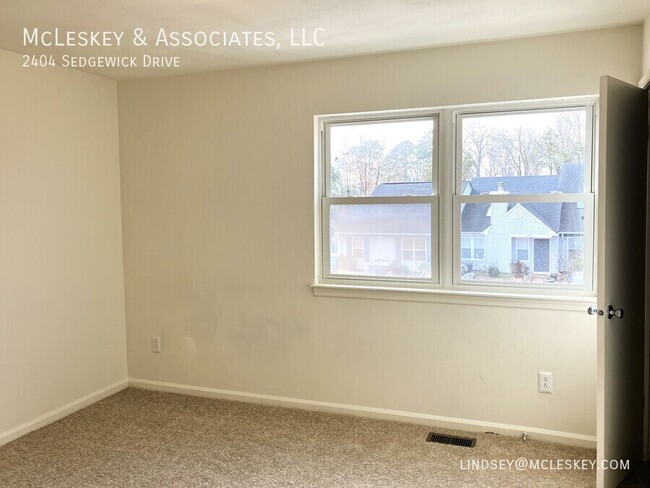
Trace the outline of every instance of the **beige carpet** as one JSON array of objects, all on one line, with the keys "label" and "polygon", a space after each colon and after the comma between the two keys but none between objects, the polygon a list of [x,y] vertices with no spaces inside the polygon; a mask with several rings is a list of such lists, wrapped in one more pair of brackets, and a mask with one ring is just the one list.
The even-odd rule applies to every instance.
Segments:
[{"label": "beige carpet", "polygon": [[486,433],[478,433],[475,449],[427,443],[425,439],[430,428],[422,426],[192,397],[132,389],[128,389],[0,448],[0,487],[263,487],[593,487],[596,473],[590,470],[469,470],[460,468],[469,459],[514,460],[522,456],[531,459],[594,459],[595,451],[532,441],[524,444],[518,439]]}]

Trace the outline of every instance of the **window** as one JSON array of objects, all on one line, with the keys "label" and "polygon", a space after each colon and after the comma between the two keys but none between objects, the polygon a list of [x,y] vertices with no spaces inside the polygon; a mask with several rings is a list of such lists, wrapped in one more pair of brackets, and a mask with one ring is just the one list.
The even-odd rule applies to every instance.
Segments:
[{"label": "window", "polygon": [[326,144],[322,152],[326,163],[323,168],[322,223],[323,249],[330,249],[327,241],[340,243],[335,254],[322,253],[322,272],[325,279],[366,280],[398,280],[404,282],[437,282],[437,259],[426,259],[437,254],[431,247],[437,233],[437,181],[435,169],[437,137],[437,117],[434,113],[415,116],[361,120],[345,118],[328,121],[322,125]]},{"label": "window", "polygon": [[471,245],[472,239],[468,237],[464,237],[460,239],[462,244],[461,251],[461,257],[464,259],[471,259],[472,255],[472,243]]},{"label": "window", "polygon": [[402,261],[426,262],[426,238],[402,238],[401,244],[402,246]]},{"label": "window", "polygon": [[317,284],[404,288],[416,288],[539,294],[542,287],[546,294],[593,296],[594,196],[593,184],[594,98],[524,103],[317,117]]},{"label": "window", "polygon": [[482,237],[475,237],[473,240],[474,245],[473,254],[473,259],[479,260],[483,260],[485,255],[484,243],[485,239]]},{"label": "window", "polygon": [[364,249],[364,238],[352,238],[352,255],[353,259],[363,260],[365,256]]},{"label": "window", "polygon": [[[499,111],[471,110],[457,114],[458,131],[456,141],[456,195],[454,199],[458,233],[454,234],[454,246],[458,246],[461,262],[457,267],[453,282],[475,286],[542,287],[563,286],[567,288],[592,289],[593,257],[593,228],[592,149],[593,140],[592,105]],[[482,246],[483,263],[473,263],[472,273],[466,273],[468,255],[467,238],[478,231],[485,236]]]},{"label": "window", "polygon": [[461,258],[464,260],[483,260],[485,255],[485,241],[484,237],[461,237]]},{"label": "window", "polygon": [[529,261],[529,238],[512,238],[513,244],[512,262],[522,261],[526,262]]}]

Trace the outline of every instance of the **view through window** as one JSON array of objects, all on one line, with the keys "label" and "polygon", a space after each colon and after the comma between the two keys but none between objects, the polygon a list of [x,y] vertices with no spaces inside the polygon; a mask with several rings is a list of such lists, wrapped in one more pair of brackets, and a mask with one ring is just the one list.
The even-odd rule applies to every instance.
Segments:
[{"label": "view through window", "polygon": [[[461,137],[460,192],[468,198],[457,201],[460,208],[461,281],[481,281],[509,283],[585,284],[585,204],[588,200],[590,166],[587,131],[587,109],[580,109],[540,110],[517,113],[464,115],[460,118],[462,126]],[[476,238],[482,239],[483,246],[479,259],[465,244]]]},{"label": "view through window", "polygon": [[593,102],[564,106],[554,103],[516,110],[452,109],[371,115],[324,116],[321,122],[320,194],[321,280],[334,283],[361,283],[430,286],[549,288],[593,290],[594,193],[592,187],[593,150]]},{"label": "view through window", "polygon": [[431,250],[432,218],[437,212],[432,212],[434,144],[435,119],[431,116],[390,120],[331,124],[328,136],[329,176],[328,181],[330,198],[326,201],[329,218],[329,275],[389,278],[430,279],[432,275],[432,255]]}]

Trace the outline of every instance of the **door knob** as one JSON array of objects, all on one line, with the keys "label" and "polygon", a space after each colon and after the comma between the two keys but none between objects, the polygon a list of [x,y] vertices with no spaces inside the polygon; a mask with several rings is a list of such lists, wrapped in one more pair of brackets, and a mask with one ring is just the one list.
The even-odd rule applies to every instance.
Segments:
[{"label": "door knob", "polygon": [[623,318],[623,309],[615,309],[610,305],[609,304],[607,311],[607,315],[608,319],[612,319],[614,317],[621,319]]},{"label": "door knob", "polygon": [[[623,309],[615,309],[610,304],[607,309],[606,314],[608,319],[612,319],[614,317],[621,319],[624,314]],[[587,313],[590,315],[596,315],[601,316],[605,315],[605,311],[599,309],[593,305],[588,308]]]},{"label": "door knob", "polygon": [[599,310],[597,307],[592,305],[593,306],[589,306],[587,313],[590,315],[596,315],[600,316],[604,315],[604,311],[603,310]]}]

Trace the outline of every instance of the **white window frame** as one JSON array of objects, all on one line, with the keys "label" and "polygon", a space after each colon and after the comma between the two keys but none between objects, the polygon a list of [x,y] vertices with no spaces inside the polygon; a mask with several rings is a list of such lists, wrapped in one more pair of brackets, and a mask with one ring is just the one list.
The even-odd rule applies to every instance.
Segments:
[{"label": "white window frame", "polygon": [[[347,114],[316,117],[316,132],[318,136],[316,147],[316,210],[315,219],[319,223],[316,235],[316,283],[321,284],[352,286],[366,286],[390,288],[418,289],[439,286],[438,255],[439,206],[438,183],[439,138],[440,116],[439,111],[427,110],[409,110],[364,114]],[[432,195],[428,196],[362,197],[330,197],[331,163],[328,144],[331,126],[342,124],[377,123],[430,118],[434,120],[432,163]],[[431,205],[431,230],[430,249],[425,250],[427,255],[431,256],[431,278],[408,277],[400,278],[357,275],[335,275],[330,272],[330,234],[329,230],[330,210],[333,205],[346,205],[424,204]]]},{"label": "white window frame", "polygon": [[[584,109],[586,113],[585,168],[583,182],[583,192],[571,194],[560,193],[542,194],[472,195],[462,195],[462,151],[455,151],[454,156],[454,177],[452,203],[453,207],[452,240],[453,267],[451,288],[477,291],[491,289],[503,293],[543,293],[548,295],[585,296],[595,296],[595,151],[597,103],[597,97],[580,97],[579,99],[543,100],[525,104],[505,105],[501,107],[474,107],[455,110],[453,115],[455,132],[454,149],[462,147],[462,118],[467,117],[532,113],[539,112],[563,111],[573,109]],[[592,237],[584,241],[584,268],[583,284],[505,283],[496,284],[490,281],[463,280],[461,272],[460,247],[461,223],[461,208],[464,204],[481,203],[546,203],[577,202],[584,207],[584,235]],[[529,260],[524,263],[532,263],[532,249],[529,248]],[[523,235],[514,237],[536,237]]]},{"label": "white window frame", "polygon": [[[548,306],[550,302],[566,310],[579,310],[596,295],[595,284],[596,186],[595,182],[597,165],[595,159],[598,96],[593,96],[420,109],[315,116],[315,199],[314,203],[315,233],[315,280],[312,286],[316,295],[457,303],[467,302],[499,304],[536,308]],[[437,122],[434,133],[433,192],[432,197],[354,197],[354,204],[391,203],[429,203],[432,209],[431,248],[432,278],[428,280],[394,279],[331,276],[325,268],[329,266],[329,229],[324,228],[329,220],[329,207],[334,204],[345,204],[348,197],[337,198],[327,197],[329,180],[328,127],[329,123],[379,121],[422,116],[436,116]],[[463,116],[482,114],[486,115],[572,109],[586,109],[586,145],[584,187],[583,193],[572,194],[498,195],[462,195],[462,152],[456,150],[462,140],[461,121]],[[584,207],[584,285],[498,283],[473,282],[461,279],[460,212],[463,204],[483,202],[531,203],[536,202],[577,202]]]}]

